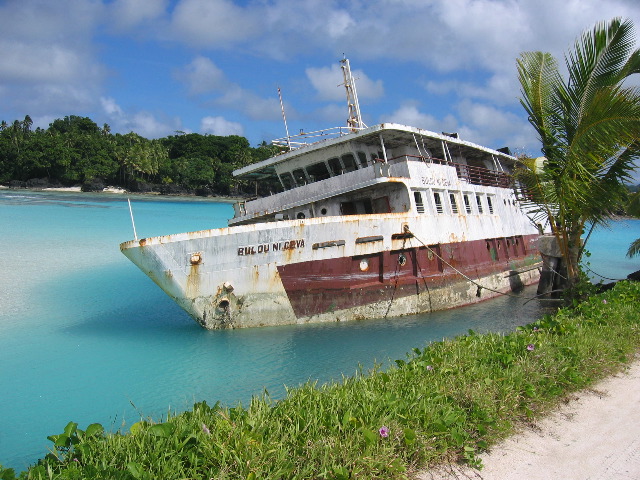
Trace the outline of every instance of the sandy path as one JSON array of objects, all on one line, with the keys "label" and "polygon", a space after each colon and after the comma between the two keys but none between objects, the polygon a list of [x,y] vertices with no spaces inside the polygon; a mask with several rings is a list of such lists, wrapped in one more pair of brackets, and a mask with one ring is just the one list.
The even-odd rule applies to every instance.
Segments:
[{"label": "sandy path", "polygon": [[424,472],[417,478],[424,480],[464,479],[501,480],[640,480],[640,361],[636,361],[626,371],[598,383],[591,389],[574,394],[568,403],[535,425],[507,439],[482,456],[484,467],[481,472],[453,465],[437,471]]}]

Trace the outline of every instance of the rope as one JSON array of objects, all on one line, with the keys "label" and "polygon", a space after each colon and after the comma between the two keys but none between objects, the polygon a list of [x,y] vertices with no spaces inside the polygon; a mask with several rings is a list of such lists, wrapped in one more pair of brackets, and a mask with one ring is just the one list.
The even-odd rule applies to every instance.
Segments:
[{"label": "rope", "polygon": [[539,296],[531,297],[524,297],[506,292],[502,292],[482,285],[476,281],[472,279],[449,263],[436,252],[427,245],[419,238],[414,234],[410,232],[408,226],[405,226],[405,233],[411,233],[416,240],[426,248],[434,255],[438,258],[445,264],[468,281],[477,286],[478,291],[476,295],[478,296],[482,288],[500,295],[510,296],[516,298],[529,298],[529,300],[533,300]]},{"label": "rope", "polygon": [[[394,300],[397,288],[399,276],[400,260],[400,256],[399,256],[396,264],[395,279],[394,289],[393,289],[391,298],[388,305],[387,310],[383,318],[386,319],[390,311],[392,304]],[[402,250],[404,250],[407,238],[406,235],[403,239]],[[399,255],[402,255],[402,251]]]},{"label": "rope", "polygon": [[617,279],[606,277],[595,272],[590,268],[586,265],[583,265],[584,269],[585,268],[595,275],[603,279],[617,282],[625,280],[626,279]]}]

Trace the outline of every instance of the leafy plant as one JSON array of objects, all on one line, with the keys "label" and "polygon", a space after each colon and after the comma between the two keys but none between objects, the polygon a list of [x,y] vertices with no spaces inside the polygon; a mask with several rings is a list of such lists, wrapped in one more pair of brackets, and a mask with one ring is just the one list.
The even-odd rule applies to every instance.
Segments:
[{"label": "leafy plant", "polygon": [[640,91],[626,82],[629,77],[640,72],[640,50],[634,48],[633,25],[629,20],[614,19],[607,23],[599,23],[590,31],[584,33],[566,57],[568,80],[563,80],[557,62],[548,52],[524,52],[517,63],[522,95],[521,101],[540,140],[543,154],[542,165],[532,162],[524,162],[517,175],[521,188],[520,194],[545,214],[560,249],[567,272],[567,280],[570,287],[580,282],[580,260],[584,246],[581,241],[587,222],[594,226],[605,224],[611,216],[623,208],[626,202],[628,191],[625,185],[631,178],[630,174],[635,167],[634,161],[639,157],[640,121]]}]

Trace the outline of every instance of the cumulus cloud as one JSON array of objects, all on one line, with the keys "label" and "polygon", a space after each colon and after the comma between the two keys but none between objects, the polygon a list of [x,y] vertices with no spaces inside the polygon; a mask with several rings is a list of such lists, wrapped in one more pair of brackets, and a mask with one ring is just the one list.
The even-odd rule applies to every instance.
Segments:
[{"label": "cumulus cloud", "polygon": [[[264,98],[247,89],[243,88],[236,84],[227,86],[222,95],[211,102],[213,105],[226,107],[243,113],[253,120],[275,120],[281,117],[281,111],[279,101],[275,96],[275,91],[273,97],[268,97]],[[292,109],[286,111],[288,115]]]},{"label": "cumulus cloud", "polygon": [[91,47],[91,33],[103,11],[100,4],[78,0],[72,0],[64,6],[58,2],[37,2],[37,8],[30,2],[8,2],[0,4],[0,30],[2,34],[0,41],[0,83],[11,90],[11,95],[5,99],[5,105],[16,110],[26,110],[35,116],[56,111],[60,112],[91,107],[106,75],[106,70],[95,58],[95,54]]},{"label": "cumulus cloud", "polygon": [[420,112],[416,103],[408,101],[390,114],[381,119],[382,122],[390,122],[403,124],[413,126],[424,129],[434,131],[442,130],[453,131],[457,130],[457,123],[453,117],[449,116],[444,119],[438,119],[431,115]]},{"label": "cumulus cloud", "polygon": [[280,117],[280,107],[275,92],[272,97],[263,98],[254,92],[228,80],[227,76],[208,58],[199,55],[190,63],[175,73],[175,77],[186,85],[190,94],[199,95],[202,99],[202,106],[207,107],[221,107],[242,113],[252,120],[272,120]]},{"label": "cumulus cloud", "polygon": [[[520,116],[508,111],[502,110],[490,105],[464,100],[456,107],[462,126],[467,128],[470,133],[468,139],[474,142],[495,147],[508,146],[513,149],[520,149],[527,145],[532,144],[535,139],[533,130],[529,128],[529,124]],[[495,145],[499,141],[506,143],[506,145]]]},{"label": "cumulus cloud", "polygon": [[437,132],[457,132],[461,139],[496,148],[508,146],[513,150],[522,150],[535,143],[535,135],[527,122],[517,115],[511,112],[498,109],[489,105],[466,100],[455,106],[456,115],[449,114],[442,118],[421,112],[416,102],[407,102],[395,111],[381,120],[409,125]]},{"label": "cumulus cloud", "polygon": [[100,99],[100,101],[103,109],[107,115],[111,118],[121,118],[125,115],[123,111],[113,98],[104,98],[104,97]]},{"label": "cumulus cloud", "polygon": [[253,37],[261,31],[260,25],[259,6],[244,8],[229,0],[181,0],[175,6],[170,23],[170,28],[174,38],[189,45],[210,48],[226,47],[241,43]]},{"label": "cumulus cloud", "polygon": [[[336,101],[345,99],[344,78],[341,66],[334,63],[331,67],[307,68],[305,72],[308,79],[317,93],[320,100],[327,100]],[[383,81],[379,80],[373,81],[361,70],[352,70],[352,75],[356,81],[357,85],[357,93],[359,98],[366,98],[377,99],[384,95]]]},{"label": "cumulus cloud", "polygon": [[146,23],[152,22],[164,16],[168,4],[168,0],[116,0],[108,7],[113,25],[118,29],[130,29]]},{"label": "cumulus cloud", "polygon": [[207,133],[220,136],[236,135],[243,136],[243,128],[240,123],[229,121],[220,116],[210,117],[212,116],[208,116],[201,119],[200,130],[203,133]]},{"label": "cumulus cloud", "polygon": [[113,132],[134,132],[146,138],[158,138],[173,134],[176,131],[184,131],[181,121],[177,118],[167,119],[163,118],[159,119],[157,115],[147,111],[128,112],[121,108],[113,98],[103,97],[100,101],[103,111],[107,118]]},{"label": "cumulus cloud", "polygon": [[197,56],[194,60],[174,75],[186,85],[190,93],[195,95],[210,92],[219,91],[229,84],[223,72],[210,59],[203,56]]}]

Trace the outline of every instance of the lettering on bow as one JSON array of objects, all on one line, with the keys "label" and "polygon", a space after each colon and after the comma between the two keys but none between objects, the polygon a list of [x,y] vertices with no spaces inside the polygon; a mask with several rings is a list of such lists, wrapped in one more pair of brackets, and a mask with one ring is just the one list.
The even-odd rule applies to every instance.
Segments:
[{"label": "lettering on bow", "polygon": [[244,256],[267,253],[271,251],[282,251],[298,249],[304,247],[305,243],[304,239],[293,239],[295,240],[290,240],[271,243],[267,243],[255,245],[244,246],[238,247],[237,252],[238,256]]}]

